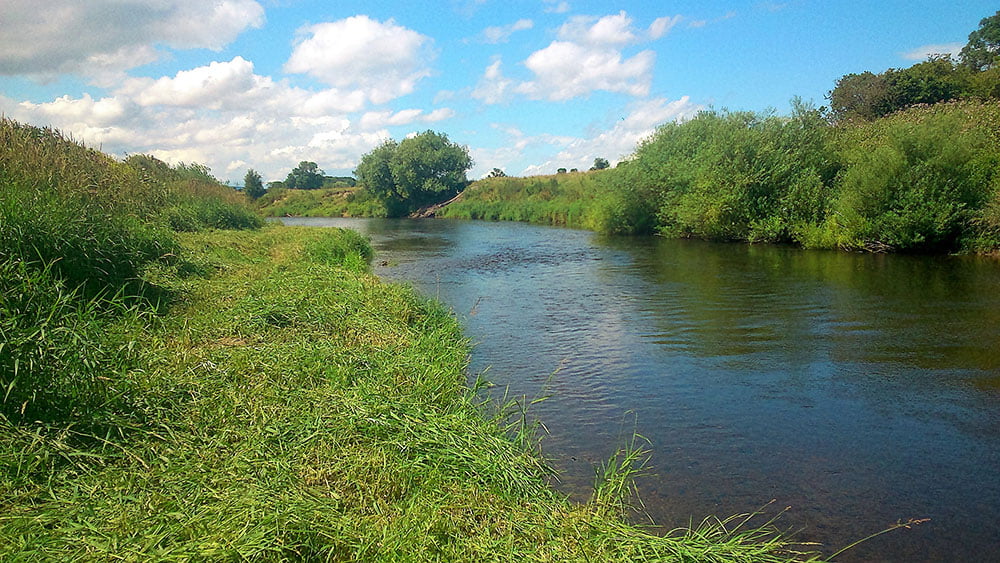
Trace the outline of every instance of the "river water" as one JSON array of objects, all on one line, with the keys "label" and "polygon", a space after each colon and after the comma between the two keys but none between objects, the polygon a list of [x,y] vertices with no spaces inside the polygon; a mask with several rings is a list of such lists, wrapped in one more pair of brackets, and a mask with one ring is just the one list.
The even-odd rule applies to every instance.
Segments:
[{"label": "river water", "polygon": [[652,472],[638,481],[639,494],[653,523],[666,529],[717,516],[753,511],[774,499],[768,513],[791,507],[776,523],[803,541],[820,542],[826,554],[901,520],[929,518],[927,523],[871,539],[838,558],[842,561],[1000,561],[1000,263],[989,259],[871,255],[653,238],[606,238],[588,232],[522,224],[431,220],[285,219],[284,223],[354,228],[372,238],[378,275],[409,284],[452,307],[474,343],[470,374],[481,373],[511,395],[547,399],[531,406],[530,414],[545,426],[542,449],[559,473],[558,487],[581,500],[587,499],[597,465],[636,432],[649,440]]}]

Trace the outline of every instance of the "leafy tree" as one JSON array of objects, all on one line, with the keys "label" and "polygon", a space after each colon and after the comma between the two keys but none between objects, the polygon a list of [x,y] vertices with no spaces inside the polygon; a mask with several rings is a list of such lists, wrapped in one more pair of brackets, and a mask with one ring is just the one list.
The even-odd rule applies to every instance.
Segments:
[{"label": "leafy tree", "polygon": [[492,178],[496,177],[507,177],[506,173],[502,170],[498,168],[493,168],[491,172],[487,176]]},{"label": "leafy tree", "polygon": [[567,173],[567,169],[565,168],[558,168],[557,170],[557,174],[563,174]]},{"label": "leafy tree", "polygon": [[244,178],[244,193],[251,199],[255,200],[264,195],[265,191],[260,174],[253,169],[249,169]]},{"label": "leafy tree", "polygon": [[603,170],[609,168],[610,164],[608,160],[600,157],[594,159],[594,163],[591,170]]},{"label": "leafy tree", "polygon": [[297,167],[293,168],[285,180],[285,184],[287,188],[308,190],[322,187],[324,180],[324,172],[320,170],[315,162],[301,161]]},{"label": "leafy tree", "polygon": [[830,101],[830,107],[836,117],[840,119],[860,118],[867,120],[872,120],[889,112],[890,103],[889,82],[883,74],[877,75],[867,71],[860,74],[847,74],[838,79],[834,88],[826,95]]},{"label": "leafy tree", "polygon": [[473,164],[466,147],[451,142],[446,135],[430,131],[397,142],[388,140],[363,156],[355,172],[358,182],[384,203],[390,216],[400,216],[424,206],[446,200],[457,194],[467,183],[466,173]]},{"label": "leafy tree", "polygon": [[1000,10],[995,15],[982,19],[977,30],[973,31],[968,37],[968,44],[960,51],[960,58],[965,65],[976,72],[983,71],[996,67],[1000,58]]}]

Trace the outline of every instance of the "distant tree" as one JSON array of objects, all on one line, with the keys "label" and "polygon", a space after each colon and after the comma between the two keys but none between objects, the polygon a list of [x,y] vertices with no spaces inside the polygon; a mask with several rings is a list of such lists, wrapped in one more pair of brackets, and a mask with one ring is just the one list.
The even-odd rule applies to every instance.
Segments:
[{"label": "distant tree", "polygon": [[968,79],[969,71],[965,69],[958,69],[950,57],[946,56],[934,56],[927,60],[905,69],[890,69],[884,74],[889,85],[888,92],[890,102],[888,109],[893,112],[915,104],[930,104],[957,99],[969,89]]},{"label": "distant tree", "polygon": [[451,142],[446,135],[430,131],[397,142],[388,140],[363,156],[355,172],[358,183],[383,202],[391,216],[404,215],[421,207],[449,199],[457,194],[467,183],[466,172],[473,166],[467,148]]},{"label": "distant tree", "polygon": [[315,162],[301,161],[298,166],[292,169],[285,181],[286,188],[295,189],[304,189],[302,190],[317,189],[323,186],[324,179],[324,172],[320,170]]},{"label": "distant tree", "polygon": [[275,190],[287,189],[286,183],[282,181],[271,181],[267,183],[267,191],[271,192]]},{"label": "distant tree", "polygon": [[590,170],[601,170],[609,168],[610,164],[608,160],[600,157],[595,158],[593,166]]},{"label": "distant tree", "polygon": [[960,55],[961,62],[975,72],[985,71],[1000,64],[1000,10],[995,15],[987,17],[981,20],[978,29],[969,34],[967,45],[962,48]]},{"label": "distant tree", "polygon": [[260,174],[253,169],[249,169],[244,178],[244,193],[251,199],[255,200],[264,195],[265,189]]},{"label": "distant tree", "polygon": [[861,118],[869,121],[888,113],[891,106],[888,80],[881,74],[877,75],[867,71],[860,74],[847,74],[838,79],[834,88],[828,94],[831,109],[837,119]]},{"label": "distant tree", "polygon": [[571,174],[572,173],[575,173],[579,171],[579,169],[577,168],[574,168],[570,169]]},{"label": "distant tree", "polygon": [[493,168],[491,172],[488,175],[488,177],[507,177],[506,173],[502,170],[498,168]]},{"label": "distant tree", "polygon": [[567,173],[567,169],[565,168],[558,168],[557,170],[557,174],[563,174]]}]

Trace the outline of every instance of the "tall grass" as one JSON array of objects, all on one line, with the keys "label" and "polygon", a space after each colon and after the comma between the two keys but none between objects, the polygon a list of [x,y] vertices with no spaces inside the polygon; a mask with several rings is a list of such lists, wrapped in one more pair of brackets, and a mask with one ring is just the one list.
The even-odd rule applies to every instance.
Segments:
[{"label": "tall grass", "polygon": [[438,212],[438,216],[454,218],[531,222],[582,228],[592,228],[595,220],[595,211],[598,204],[607,194],[605,184],[606,172],[572,173],[525,178],[509,177],[486,178],[472,183],[459,200],[443,208]]},{"label": "tall grass", "polygon": [[276,227],[257,232],[192,233],[180,236],[186,260],[204,265],[208,276],[183,276],[178,269],[160,269],[157,281],[182,295],[168,315],[120,323],[111,332],[126,335],[136,354],[104,367],[119,394],[115,424],[102,432],[0,419],[0,499],[0,560],[210,559],[420,561],[604,560],[779,561],[805,558],[770,530],[742,529],[718,520],[658,537],[628,524],[621,515],[639,450],[631,447],[607,469],[591,503],[571,504],[547,485],[548,469],[532,448],[511,440],[504,415],[484,416],[482,399],[464,385],[468,346],[453,316],[405,288],[381,283],[368,272],[368,251],[353,234],[340,231]]}]

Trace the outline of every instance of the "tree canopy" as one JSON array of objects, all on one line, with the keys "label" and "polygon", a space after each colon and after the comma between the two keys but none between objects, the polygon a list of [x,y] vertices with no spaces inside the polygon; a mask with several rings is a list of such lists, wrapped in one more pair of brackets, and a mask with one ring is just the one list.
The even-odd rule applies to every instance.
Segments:
[{"label": "tree canopy", "polygon": [[979,29],[969,34],[969,42],[962,50],[957,61],[948,55],[935,55],[908,68],[891,68],[881,73],[864,72],[842,76],[828,95],[832,112],[837,119],[854,119],[873,120],[916,104],[930,104],[959,99],[1000,97],[1000,11],[995,15],[981,20]]},{"label": "tree canopy", "polygon": [[315,162],[305,161],[301,161],[298,166],[292,169],[285,181],[285,187],[292,189],[317,189],[323,186],[324,180],[324,172],[320,170]]},{"label": "tree canopy", "polygon": [[253,169],[249,169],[244,178],[244,193],[251,199],[255,200],[264,195],[265,191],[260,174]]},{"label": "tree canopy", "polygon": [[964,64],[975,71],[984,71],[997,66],[1000,59],[1000,10],[997,13],[980,21],[980,27],[968,35],[968,43],[961,51],[960,56]]},{"label": "tree canopy", "polygon": [[472,167],[472,160],[466,147],[451,142],[446,135],[429,130],[399,142],[389,139],[363,156],[355,172],[357,182],[384,203],[390,216],[399,216],[407,214],[421,207],[444,201],[453,197],[467,184],[466,172]]}]

